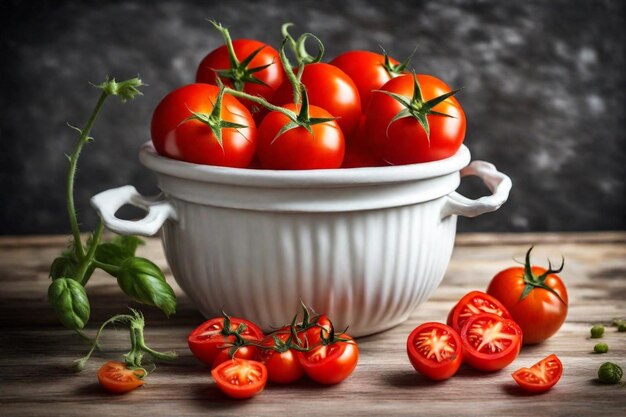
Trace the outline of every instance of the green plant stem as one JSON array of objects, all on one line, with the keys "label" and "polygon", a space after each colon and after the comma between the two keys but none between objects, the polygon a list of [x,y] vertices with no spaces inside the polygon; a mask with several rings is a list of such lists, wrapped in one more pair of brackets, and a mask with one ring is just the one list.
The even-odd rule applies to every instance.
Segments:
[{"label": "green plant stem", "polygon": [[94,257],[98,244],[99,244],[104,227],[102,220],[100,220],[91,240],[91,245],[88,252],[85,257],[81,260],[79,269],[76,278],[84,287],[88,281],[90,277],[85,276],[87,271],[95,261]]},{"label": "green plant stem", "polygon": [[105,263],[99,261],[93,258],[92,262],[96,267],[101,269],[114,276],[115,276],[116,271],[117,273],[121,268],[118,266]]},{"label": "green plant stem", "polygon": [[67,208],[72,232],[74,239],[74,248],[76,256],[79,261],[83,261],[85,256],[80,235],[74,200],[74,182],[78,160],[83,146],[90,139],[89,134],[98,115],[108,95],[106,92],[102,92],[94,109],[84,129],[80,131],[80,136],[76,148],[70,158],[70,167],[67,179]]},{"label": "green plant stem", "polygon": [[224,89],[224,93],[239,98],[243,98],[256,103],[268,109],[268,110],[280,112],[292,120],[296,121],[297,117],[296,114],[287,109],[272,104],[260,97],[255,96],[245,93],[226,87]]}]

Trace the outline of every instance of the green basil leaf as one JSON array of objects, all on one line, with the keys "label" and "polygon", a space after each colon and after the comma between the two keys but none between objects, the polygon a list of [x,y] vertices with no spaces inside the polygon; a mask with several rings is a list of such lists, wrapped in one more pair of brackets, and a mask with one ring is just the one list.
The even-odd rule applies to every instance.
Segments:
[{"label": "green basil leaf", "polygon": [[123,248],[127,250],[127,252],[134,256],[139,245],[145,245],[145,241],[137,236],[124,236],[118,235],[111,240],[111,244],[112,243]]},{"label": "green basil leaf", "polygon": [[54,259],[50,267],[49,277],[53,280],[63,277],[75,277],[78,269],[78,264],[72,255],[66,254],[65,253],[60,256]]},{"label": "green basil leaf", "polygon": [[95,257],[97,261],[107,264],[112,265],[119,266],[127,259],[133,256],[133,253],[129,252],[126,248],[122,247],[113,243],[108,242],[99,244],[96,250]]},{"label": "green basil leaf", "polygon": [[175,312],[176,306],[176,298],[172,289],[166,281],[164,276],[159,267],[147,259],[138,257],[132,257],[127,259],[120,265],[120,269],[116,274],[117,280],[120,287],[128,296],[141,303],[155,306],[162,310],[168,317]]},{"label": "green basil leaf", "polygon": [[88,321],[90,316],[90,307],[88,298],[84,288],[81,284],[73,279],[64,277],[60,277],[53,281],[48,290],[48,298],[58,317],[62,324],[69,329],[78,330],[84,328]]}]

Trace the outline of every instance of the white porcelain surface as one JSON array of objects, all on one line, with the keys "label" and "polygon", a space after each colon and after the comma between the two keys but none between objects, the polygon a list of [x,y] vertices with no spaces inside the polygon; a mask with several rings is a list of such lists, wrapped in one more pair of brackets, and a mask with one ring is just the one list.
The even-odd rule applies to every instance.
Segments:
[{"label": "white porcelain surface", "polygon": [[[511,185],[510,179],[487,163],[476,161],[461,171],[469,162],[469,152],[465,146],[454,156],[445,160],[425,164],[340,170],[284,171],[237,169],[195,165],[158,156],[150,144],[145,144],[140,151],[141,162],[157,174],[163,195],[155,198],[140,197],[131,186],[106,191],[91,199],[108,228],[119,233],[151,235],[164,222],[162,238],[168,262],[178,283],[205,316],[216,316],[221,310],[253,320],[265,329],[289,322],[298,307],[300,300],[333,318],[339,328],[350,326],[350,335],[361,336],[384,330],[400,323],[437,288],[446,271],[453,247],[457,215],[474,216],[496,209],[506,201]],[[461,175],[480,176],[493,194],[475,201],[456,194]],[[135,222],[118,219],[113,214],[126,202],[150,210],[145,219]]]}]

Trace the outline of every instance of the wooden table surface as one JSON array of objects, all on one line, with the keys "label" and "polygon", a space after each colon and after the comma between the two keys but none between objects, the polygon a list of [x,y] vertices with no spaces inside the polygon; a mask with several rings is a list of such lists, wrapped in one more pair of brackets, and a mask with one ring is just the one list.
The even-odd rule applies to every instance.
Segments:
[{"label": "wooden table surface", "polygon": [[[588,338],[590,325],[626,315],[626,232],[574,234],[475,234],[458,236],[450,267],[442,284],[429,301],[418,308],[407,322],[389,331],[358,340],[361,355],[358,367],[350,378],[337,386],[321,387],[305,380],[290,386],[268,386],[262,394],[248,401],[234,401],[224,397],[211,382],[208,371],[192,357],[186,346],[186,335],[203,320],[177,286],[179,306],[177,315],[168,320],[153,308],[143,307],[147,321],[146,341],[158,350],[175,350],[181,356],[175,363],[159,365],[144,387],[124,396],[109,395],[100,389],[94,373],[105,360],[119,360],[127,347],[127,331],[107,331],[103,341],[105,352],[96,354],[81,374],[70,371],[71,362],[85,353],[86,347],[77,336],[59,325],[47,303],[48,269],[50,262],[65,245],[67,237],[1,237],[0,245],[0,416],[105,416],[176,416],[191,415],[214,416],[298,415],[379,416],[401,415],[456,416],[544,416],[626,416],[626,387],[600,385],[596,379],[597,368],[605,361],[615,362],[626,368],[626,335],[608,327],[603,340],[611,346],[608,355],[591,354],[595,341]],[[558,334],[543,344],[524,348],[514,363],[500,372],[485,374],[463,367],[456,376],[442,383],[433,383],[414,372],[405,354],[405,339],[415,326],[424,321],[444,321],[453,303],[470,290],[484,290],[493,274],[513,263],[512,258],[521,259],[531,243],[536,245],[533,259],[542,265],[548,257],[558,262],[562,254],[567,262],[562,275],[569,289],[570,308],[567,320]],[[517,368],[530,365],[551,353],[556,353],[564,364],[564,374],[558,386],[543,395],[531,396],[519,391],[509,374]],[[114,314],[124,312],[129,303],[111,278],[98,272],[87,285],[93,313],[87,330],[93,335],[98,323]],[[151,239],[139,252],[167,268],[159,241]]]}]

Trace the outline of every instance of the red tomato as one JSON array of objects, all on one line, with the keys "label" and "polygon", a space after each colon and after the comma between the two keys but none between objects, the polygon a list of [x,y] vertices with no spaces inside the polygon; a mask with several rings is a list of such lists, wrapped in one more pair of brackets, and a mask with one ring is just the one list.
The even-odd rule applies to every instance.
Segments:
[{"label": "red tomato", "polygon": [[394,59],[389,57],[390,66],[386,68],[384,55],[368,51],[355,50],[346,52],[333,59],[330,63],[345,72],[354,82],[358,90],[361,101],[363,112],[367,109],[370,99],[372,90],[380,89],[385,83],[401,74],[405,72],[403,67],[399,72],[394,71],[395,67],[400,66],[400,63]]},{"label": "red tomato", "polygon": [[373,153],[365,141],[365,116],[362,115],[358,126],[351,138],[346,138],[346,145],[344,159],[342,164],[342,168],[351,168],[366,167],[383,166],[387,165],[386,163],[375,155]]},{"label": "red tomato", "polygon": [[299,332],[299,337],[301,337],[301,342],[304,346],[311,347],[318,345],[322,342],[322,337],[327,339],[330,335],[332,324],[328,316],[322,314],[315,318],[314,321],[315,325],[308,328]]},{"label": "red tomato", "polygon": [[[268,380],[272,382],[283,384],[295,382],[303,377],[304,371],[298,359],[295,351],[291,349],[284,352],[279,352],[272,350],[258,349],[257,359],[266,366],[268,374]],[[274,335],[284,342],[288,340],[290,335],[286,333],[278,333]],[[266,346],[274,346],[274,341],[270,336],[262,343]]]},{"label": "red tomato", "polygon": [[[530,265],[530,249],[527,254],[527,267],[513,267],[499,272],[491,281],[486,292],[499,300],[508,310],[511,316],[520,326],[524,335],[524,344],[533,344],[541,342],[552,336],[560,329],[567,315],[568,305],[568,296],[566,288],[559,276],[554,273],[561,270],[554,270]],[[525,288],[529,292],[522,298]]]},{"label": "red tomato", "polygon": [[[258,147],[258,156],[263,168],[268,169],[324,169],[339,168],[343,160],[345,148],[344,137],[336,121],[333,121],[312,125],[312,135],[303,127],[297,127],[287,131],[276,137],[282,128],[290,122],[289,118],[280,112],[272,111],[264,118],[259,128]],[[325,118],[332,117],[327,111],[316,106],[309,106],[310,118]],[[282,107],[299,113],[300,105],[288,104]]]},{"label": "red tomato", "polygon": [[407,353],[410,361],[414,368],[421,374],[432,380],[444,380],[449,378],[457,372],[462,362],[462,353],[463,349],[461,340],[457,332],[452,328],[444,324],[433,322],[428,322],[419,326],[412,331],[407,340]]},{"label": "red tomato", "polygon": [[483,292],[477,291],[472,291],[464,296],[453,308],[448,315],[447,324],[459,332],[469,317],[484,312],[495,314],[504,318],[510,319],[511,317],[506,308],[495,298]]},{"label": "red tomato", "polygon": [[[255,40],[239,39],[232,42],[235,55],[240,63],[247,58],[258,49],[262,48],[245,68],[252,69],[267,66],[263,69],[249,74],[261,82],[244,82],[242,91],[255,96],[259,95],[269,100],[285,79],[284,71],[280,59],[278,51],[269,45]],[[216,84],[216,70],[232,69],[228,53],[227,45],[223,45],[209,53],[201,62],[198,68],[196,79],[198,83]],[[225,77],[219,77],[226,86],[237,89],[232,79]],[[246,100],[241,101],[249,110],[255,110],[256,104]]]},{"label": "red tomato", "polygon": [[[334,117],[338,117],[337,122],[345,136],[350,136],[357,127],[361,111],[361,105],[358,90],[351,78],[338,68],[332,65],[323,63],[306,64],[301,80],[308,92],[310,104],[323,108]],[[293,88],[287,79],[278,89],[270,101],[276,105],[284,105],[293,102]]]},{"label": "red tomato", "polygon": [[[234,356],[236,358],[252,360],[255,360],[257,356],[257,348],[253,346],[243,346],[238,348]],[[219,350],[219,352],[213,361],[211,365],[211,369],[215,368],[225,361],[232,359],[230,349],[228,348],[224,348]],[[234,336],[231,336],[230,339],[234,340]]]},{"label": "red tomato", "polygon": [[224,94],[221,110],[221,117],[223,121],[233,122],[248,127],[234,128],[222,128],[222,147],[209,125],[199,120],[185,120],[193,116],[192,111],[210,116],[219,92],[219,87],[206,84],[190,84],[170,92],[157,106],[152,117],[151,128],[152,141],[157,152],[164,156],[193,163],[243,168],[249,165],[255,153],[257,132],[255,123],[248,109],[235,98]]},{"label": "red tomato", "polygon": [[563,371],[562,363],[556,355],[552,354],[533,365],[531,368],[523,368],[519,369],[512,374],[513,378],[522,389],[529,392],[538,393],[547,391],[559,381]]},{"label": "red tomato", "polygon": [[[439,160],[452,156],[458,151],[465,137],[466,125],[465,115],[456,98],[450,97],[433,107],[432,110],[452,117],[435,114],[429,114],[425,116],[429,126],[430,133],[428,136],[424,128],[413,115],[393,120],[400,112],[407,110],[405,106],[392,97],[382,92],[377,92],[372,95],[369,107],[366,112],[366,139],[374,153],[382,159],[394,165],[418,163]],[[450,92],[452,90],[444,82],[432,76],[419,74],[417,78],[425,102]],[[391,80],[383,86],[381,90],[401,95],[409,102],[414,96],[414,75],[403,75]]]},{"label": "red tomato", "polygon": [[469,317],[461,331],[461,336],[463,347],[463,361],[475,369],[486,371],[493,371],[501,369],[509,365],[519,354],[522,342],[522,331],[514,321],[489,313],[482,313]]},{"label": "red tomato", "polygon": [[109,361],[100,368],[97,375],[100,385],[106,390],[113,393],[125,393],[135,389],[144,384],[142,379],[145,374],[144,370],[139,369],[135,370],[128,369],[124,363],[119,362]]},{"label": "red tomato", "polygon": [[[229,358],[224,356],[223,351],[228,352],[228,348],[223,347],[228,343],[232,343],[237,339],[232,335],[227,335],[228,332],[224,330],[224,317],[217,317],[209,320],[200,325],[188,336],[188,344],[191,351],[195,357],[204,363],[210,366],[213,364],[217,357],[221,355],[222,360]],[[253,323],[247,320],[231,317],[230,331],[235,332],[242,323],[246,326],[240,334],[244,339],[251,340],[262,340],[264,336],[260,328]],[[241,355],[245,356],[243,359],[254,356],[254,350],[242,348],[237,351],[237,358]]]},{"label": "red tomato", "polygon": [[297,352],[298,358],[307,376],[311,379],[322,384],[336,384],[347,378],[354,370],[357,364],[359,355],[356,343],[348,335],[342,334],[338,337],[345,338],[349,338],[351,342],[337,341],[327,345],[321,345],[307,352]]},{"label": "red tomato", "polygon": [[220,390],[230,397],[238,399],[243,399],[253,397],[262,391],[266,384],[268,375],[266,367],[261,363],[256,361],[241,359],[233,359],[222,363],[210,372]]}]

